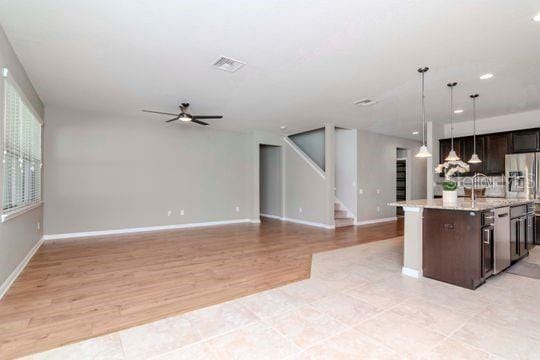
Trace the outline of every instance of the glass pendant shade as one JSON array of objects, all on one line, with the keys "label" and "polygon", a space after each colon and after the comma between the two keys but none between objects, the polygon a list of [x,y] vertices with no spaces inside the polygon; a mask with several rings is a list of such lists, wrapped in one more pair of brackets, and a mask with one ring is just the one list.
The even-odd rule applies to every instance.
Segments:
[{"label": "glass pendant shade", "polygon": [[475,164],[482,163],[482,161],[475,152],[474,154],[473,152],[473,156],[472,154],[470,161],[469,159],[468,163]]},{"label": "glass pendant shade", "polygon": [[445,161],[456,161],[460,160],[460,159],[456,152],[452,149],[449,153],[449,154],[445,159]]},{"label": "glass pendant shade", "polygon": [[427,158],[432,156],[428,149],[426,145],[422,145],[420,148],[419,152],[416,155],[416,157],[421,158]]}]

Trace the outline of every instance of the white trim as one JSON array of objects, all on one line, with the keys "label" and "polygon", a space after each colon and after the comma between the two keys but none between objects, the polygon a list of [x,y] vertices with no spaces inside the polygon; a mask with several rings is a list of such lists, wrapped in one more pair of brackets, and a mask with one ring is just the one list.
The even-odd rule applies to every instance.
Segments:
[{"label": "white trim", "polygon": [[40,238],[38,241],[27,254],[19,264],[8,277],[4,282],[4,283],[0,285],[0,300],[5,295],[11,286],[22,272],[28,263],[43,243],[44,239]]},{"label": "white trim", "polygon": [[283,220],[283,217],[275,215],[267,214],[260,213],[260,216],[263,217],[274,219],[281,220]]},{"label": "white trim", "polygon": [[142,232],[150,232],[157,231],[178,229],[211,226],[215,226],[232,224],[258,222],[256,220],[246,219],[238,219],[234,220],[230,220],[207,222],[191,223],[170,225],[135,228],[129,228],[109,230],[84,232],[55,234],[45,235],[42,238],[47,241],[52,240],[76,238],[98,236],[121,234],[137,233]]},{"label": "white trim", "polygon": [[324,180],[326,176],[322,169],[310,158],[295,144],[288,138],[284,136],[284,142],[290,146],[296,153],[314,169],[320,177],[321,176]]},{"label": "white trim", "polygon": [[254,224],[259,224],[261,223],[260,219],[252,219],[248,221],[251,223]]},{"label": "white trim", "polygon": [[402,274],[410,277],[417,278],[421,278],[422,276],[422,271],[417,270],[406,267],[402,267]]},{"label": "white trim", "polygon": [[335,225],[331,225],[320,223],[302,220],[298,219],[283,217],[282,220],[285,221],[296,223],[304,225],[312,226],[317,227],[328,229],[335,229]]},{"label": "white trim", "polygon": [[30,205],[24,207],[16,210],[15,211],[4,214],[1,215],[1,222],[3,223],[11,219],[21,215],[34,209],[42,206],[44,202],[40,202]]},{"label": "white trim", "polygon": [[382,218],[370,220],[356,222],[355,225],[363,225],[374,224],[384,222],[394,221],[398,219],[397,218],[395,215],[394,217]]}]

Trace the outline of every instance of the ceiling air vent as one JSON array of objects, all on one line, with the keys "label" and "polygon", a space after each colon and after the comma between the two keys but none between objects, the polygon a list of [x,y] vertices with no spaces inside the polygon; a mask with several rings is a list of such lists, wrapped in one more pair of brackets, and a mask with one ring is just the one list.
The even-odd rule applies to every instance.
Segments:
[{"label": "ceiling air vent", "polygon": [[377,103],[377,101],[369,99],[363,99],[355,101],[352,103],[355,105],[365,106],[369,106],[373,105]]},{"label": "ceiling air vent", "polygon": [[234,59],[222,56],[212,65],[219,69],[230,72],[234,72],[242,67],[247,64],[246,63],[241,61],[235,60]]}]

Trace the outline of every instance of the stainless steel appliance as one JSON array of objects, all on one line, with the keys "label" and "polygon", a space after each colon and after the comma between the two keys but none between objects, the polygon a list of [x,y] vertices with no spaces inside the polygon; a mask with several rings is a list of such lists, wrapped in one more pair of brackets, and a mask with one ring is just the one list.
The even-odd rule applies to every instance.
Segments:
[{"label": "stainless steel appliance", "polygon": [[540,160],[540,153],[525,153],[521,154],[508,154],[505,158],[505,174],[507,183],[506,190],[507,197],[511,198],[536,199],[540,195],[540,191],[537,180],[539,168],[538,163]]},{"label": "stainless steel appliance", "polygon": [[502,271],[511,265],[510,242],[510,211],[509,207],[504,207],[495,209],[494,214],[494,268],[493,273],[496,274]]},{"label": "stainless steel appliance", "polygon": [[535,247],[536,227],[535,204],[527,204],[526,225],[526,247],[529,251]]},{"label": "stainless steel appliance", "polygon": [[493,274],[494,266],[494,220],[495,216],[494,211],[486,211],[481,213],[482,239],[482,278],[486,279],[488,277]]},{"label": "stainless steel appliance", "polygon": [[514,206],[510,208],[510,247],[511,261],[516,261],[528,254],[526,243],[527,244],[527,205],[521,205],[519,206]]}]

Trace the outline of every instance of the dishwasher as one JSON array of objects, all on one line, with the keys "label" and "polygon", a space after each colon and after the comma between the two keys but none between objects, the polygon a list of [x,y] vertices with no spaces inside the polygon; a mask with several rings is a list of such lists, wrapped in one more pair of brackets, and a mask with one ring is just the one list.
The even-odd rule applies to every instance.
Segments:
[{"label": "dishwasher", "polygon": [[504,207],[495,209],[494,216],[495,216],[494,223],[494,266],[493,273],[496,274],[504,270],[511,265],[510,225],[510,211],[509,207]]}]

